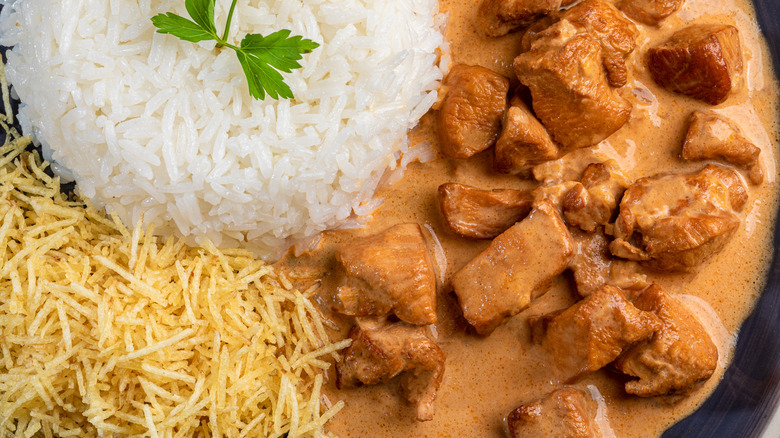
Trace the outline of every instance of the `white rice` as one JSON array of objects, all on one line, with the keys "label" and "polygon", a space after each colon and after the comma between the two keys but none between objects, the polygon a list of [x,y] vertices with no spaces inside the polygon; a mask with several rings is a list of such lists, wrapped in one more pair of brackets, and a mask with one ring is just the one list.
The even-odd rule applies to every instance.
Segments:
[{"label": "white rice", "polygon": [[[284,28],[322,44],[320,48],[305,56],[300,69],[284,75],[296,99],[256,101],[249,96],[245,78],[233,51],[214,49],[214,42],[195,44],[155,33],[149,17],[169,10],[187,17],[184,0],[0,0],[0,44],[15,47],[8,55],[7,74],[14,92],[23,102],[19,117],[25,133],[34,135],[57,164],[57,173],[74,176],[81,194],[117,212],[126,223],[135,223],[142,213],[164,233],[175,233],[196,242],[208,237],[217,245],[243,245],[268,255],[287,242],[338,225],[355,212],[365,214],[378,206],[372,195],[385,169],[392,169],[408,148],[407,132],[434,103],[442,72],[436,62],[443,40],[437,0],[239,0],[230,35],[238,42],[247,32],[267,34]],[[217,0],[217,29],[223,28],[230,0]]]}]

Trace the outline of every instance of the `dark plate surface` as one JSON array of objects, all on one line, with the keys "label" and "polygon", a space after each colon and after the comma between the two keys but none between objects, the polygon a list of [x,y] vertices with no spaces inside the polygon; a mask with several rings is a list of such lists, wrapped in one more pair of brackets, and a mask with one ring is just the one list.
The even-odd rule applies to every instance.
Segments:
[{"label": "dark plate surface", "polygon": [[[662,438],[726,438],[761,437],[780,400],[780,257],[780,234],[776,226],[774,237],[774,251],[772,263],[763,294],[753,313],[745,322],[739,334],[735,358],[715,392],[696,413],[674,426],[664,434]],[[780,0],[754,0],[759,23],[771,49],[776,73],[780,71]],[[780,437],[780,430],[775,436]]]},{"label": "dark plate surface", "polygon": [[[774,250],[771,266],[763,293],[753,313],[746,321],[740,331],[734,360],[713,395],[692,415],[674,426],[663,434],[663,438],[760,438],[780,403],[780,228],[775,227]],[[780,0],[753,0],[761,29],[769,44],[776,73],[780,71]],[[0,54],[4,57],[6,48],[0,46]],[[0,134],[0,145],[4,135]],[[776,436],[780,438],[780,430]]]}]

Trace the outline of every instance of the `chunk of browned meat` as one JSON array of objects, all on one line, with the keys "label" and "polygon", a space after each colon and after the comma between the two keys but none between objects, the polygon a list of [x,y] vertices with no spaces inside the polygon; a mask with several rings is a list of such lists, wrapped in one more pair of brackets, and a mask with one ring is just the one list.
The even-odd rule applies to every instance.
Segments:
[{"label": "chunk of browned meat", "polygon": [[521,40],[520,53],[530,51],[534,42],[542,37],[554,32],[548,30],[552,25],[558,22],[560,17],[553,15],[548,15],[538,20],[527,28],[525,30]]},{"label": "chunk of browned meat", "polygon": [[339,248],[337,260],[345,272],[343,284],[337,290],[335,310],[346,315],[361,316],[383,316],[392,312],[400,319],[411,324],[424,325],[436,322],[436,279],[424,236],[418,224],[406,224],[396,225],[380,233],[352,241]]},{"label": "chunk of browned meat", "polygon": [[486,36],[499,37],[532,24],[539,18],[559,9],[561,5],[561,0],[483,0],[478,10],[476,21],[477,26]]},{"label": "chunk of browned meat", "polygon": [[446,93],[438,114],[438,133],[441,151],[445,156],[453,158],[467,158],[488,148],[494,144],[500,133],[503,114],[506,108],[509,79],[484,67],[460,64],[452,67],[441,89]]},{"label": "chunk of browned meat", "polygon": [[603,232],[586,233],[574,230],[572,234],[575,244],[575,253],[568,265],[573,274],[577,292],[580,296],[586,297],[608,283],[612,259],[607,238]]},{"label": "chunk of browned meat", "polygon": [[615,226],[615,239],[610,246],[611,252],[616,256],[641,262],[656,269],[676,271],[685,271],[699,264],[721,249],[729,240],[741,222],[736,213],[742,210],[747,200],[747,190],[739,175],[734,169],[712,164],[698,172],[687,174],[667,174],[639,179],[624,192]]},{"label": "chunk of browned meat", "polygon": [[625,60],[619,56],[613,55],[604,56],[602,63],[606,71],[608,83],[614,87],[622,87],[626,85],[628,81],[628,71]]},{"label": "chunk of browned meat", "polygon": [[605,225],[611,222],[623,193],[630,183],[627,177],[620,169],[618,164],[613,160],[609,160],[603,163],[592,163],[587,167],[579,184],[575,185],[564,197],[562,206],[565,219],[569,225],[578,227],[587,232],[593,232],[598,225]]},{"label": "chunk of browned meat", "polygon": [[615,87],[623,87],[627,82],[627,68],[625,62],[626,58],[632,53],[636,46],[636,40],[639,33],[636,25],[626,18],[614,5],[611,1],[603,0],[584,0],[566,11],[563,15],[563,19],[567,20],[579,28],[595,37],[600,43],[602,50],[602,63],[606,70],[608,82]]},{"label": "chunk of browned meat", "polygon": [[739,126],[729,119],[712,112],[694,111],[691,116],[691,120],[682,150],[681,156],[687,160],[706,160],[715,159],[724,161],[746,169],[753,184],[761,184],[763,180],[763,170],[760,164],[759,159],[761,150],[745,137]]},{"label": "chunk of browned meat", "polygon": [[630,18],[649,25],[657,25],[659,22],[668,17],[680,9],[685,0],[622,0],[618,3],[618,7]]},{"label": "chunk of browned meat", "polygon": [[535,205],[543,201],[550,201],[554,207],[560,211],[562,207],[564,196],[579,182],[573,181],[563,181],[559,182],[551,182],[543,184],[530,191]]},{"label": "chunk of browned meat", "polygon": [[561,379],[570,382],[599,369],[615,360],[622,352],[633,344],[648,338],[661,327],[661,320],[653,313],[639,310],[628,301],[620,289],[606,285],[564,311],[532,320],[534,334],[544,333],[542,343],[552,355],[555,367]]},{"label": "chunk of browned meat", "polygon": [[615,87],[623,87],[627,82],[627,73],[626,60],[636,47],[636,40],[639,33],[634,23],[627,19],[610,1],[602,0],[585,0],[557,16],[543,19],[528,28],[522,39],[521,44],[523,51],[529,51],[536,40],[559,34],[562,27],[572,26],[578,33],[588,33],[599,41],[602,49],[602,64],[605,69],[608,82]]},{"label": "chunk of browned meat", "polygon": [[535,180],[546,184],[565,181],[572,182],[576,182],[581,179],[587,167],[594,163],[606,162],[612,158],[595,148],[585,148],[569,152],[556,160],[545,162],[533,167],[532,173]]},{"label": "chunk of browned meat", "polygon": [[642,272],[638,263],[633,261],[619,260],[613,260],[610,269],[608,284],[619,288],[625,291],[641,291],[650,285],[647,275]]},{"label": "chunk of browned meat", "polygon": [[507,416],[507,424],[510,438],[538,438],[545,437],[568,438],[601,438],[602,434],[596,425],[595,417],[597,412],[596,402],[589,395],[578,389],[571,387],[564,387],[553,392],[543,399],[519,406]]},{"label": "chunk of browned meat", "polygon": [[742,52],[737,28],[729,25],[696,24],[674,33],[670,39],[656,47],[649,49],[647,60],[649,71],[656,82],[670,91],[686,95],[713,105],[724,102],[732,91],[738,87],[743,68]]},{"label": "chunk of browned meat", "polygon": [[632,105],[617,94],[608,85],[602,65],[602,50],[597,38],[587,33],[578,33],[577,28],[565,20],[555,23],[556,32],[548,34],[534,42],[531,50],[514,59],[514,69],[520,81],[531,90],[534,111],[554,140],[566,148],[573,149],[594,145],[607,138],[625,124],[631,112]]},{"label": "chunk of browned meat", "polygon": [[465,318],[480,334],[488,334],[508,318],[527,308],[534,296],[544,291],[551,279],[562,272],[566,267],[573,253],[573,242],[570,234],[554,206],[548,201],[543,201],[522,221],[516,224],[494,239],[490,246],[452,276],[451,283],[457,296]]},{"label": "chunk of browned meat", "polygon": [[530,194],[526,191],[506,189],[484,190],[456,183],[444,183],[438,189],[440,206],[445,222],[452,231],[465,237],[484,239],[494,238],[525,217],[530,213],[532,200]]},{"label": "chunk of browned meat", "polygon": [[663,324],[660,330],[652,337],[634,346],[623,354],[614,364],[624,373],[640,379],[626,382],[626,389],[628,393],[646,397],[673,394],[687,394],[701,382],[710,378],[716,369],[718,358],[718,351],[710,336],[695,315],[676,299],[668,294],[656,285],[652,285],[634,300],[634,304],[637,308],[654,313],[660,318]]},{"label": "chunk of browned meat", "polygon": [[640,291],[649,286],[647,276],[641,272],[636,262],[613,258],[610,252],[608,239],[602,230],[598,230],[594,233],[586,233],[572,229],[572,234],[575,244],[575,254],[570,261],[568,266],[572,273],[577,293],[582,297],[588,296],[605,285],[615,286],[625,291]]},{"label": "chunk of browned meat", "polygon": [[495,146],[495,152],[494,169],[500,173],[518,174],[528,172],[533,165],[558,158],[559,149],[552,140],[544,127],[520,98],[512,99],[512,104],[504,114],[502,132]]},{"label": "chunk of browned meat", "polygon": [[445,356],[438,346],[426,336],[422,328],[400,323],[389,324],[385,322],[358,319],[357,324],[350,332],[351,345],[345,349],[343,360],[336,365],[338,388],[346,388],[384,383],[400,375],[402,387],[409,402],[417,404],[417,420],[426,421],[433,419],[434,409],[433,404],[444,373],[445,365]]}]

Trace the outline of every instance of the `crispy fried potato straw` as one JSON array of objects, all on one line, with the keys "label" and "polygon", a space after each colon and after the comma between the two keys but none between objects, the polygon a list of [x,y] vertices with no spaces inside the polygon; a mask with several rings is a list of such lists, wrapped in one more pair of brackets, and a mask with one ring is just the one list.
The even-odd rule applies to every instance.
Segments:
[{"label": "crispy fried potato straw", "polygon": [[[323,426],[342,406],[342,401],[326,410],[321,408],[324,371],[346,342],[330,343],[321,318],[309,299],[312,291],[298,292],[270,266],[241,250],[220,250],[211,245],[191,249],[176,239],[158,242],[151,229],[144,230],[140,224],[131,230],[79,199],[70,199],[61,193],[58,178],[46,175],[47,164],[35,153],[24,152],[30,141],[11,130],[8,141],[0,148],[0,392],[0,436],[119,437],[324,437]],[[3,116],[0,125],[7,127],[12,118]]]}]

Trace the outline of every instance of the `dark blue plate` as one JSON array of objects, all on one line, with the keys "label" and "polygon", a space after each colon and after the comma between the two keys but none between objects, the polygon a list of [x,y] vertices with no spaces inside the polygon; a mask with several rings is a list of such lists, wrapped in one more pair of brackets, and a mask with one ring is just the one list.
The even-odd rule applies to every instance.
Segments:
[{"label": "dark blue plate", "polygon": [[[778,257],[780,245],[780,230],[776,226],[774,238],[774,251],[772,263],[764,291],[753,313],[746,321],[740,331],[734,360],[714,393],[699,410],[664,433],[663,438],[733,438],[761,437],[778,406],[780,399],[780,261]],[[780,2],[776,0],[754,0],[759,24],[769,44],[776,75],[780,70]],[[775,435],[766,435],[770,437],[780,437],[780,431],[774,431]]]}]

